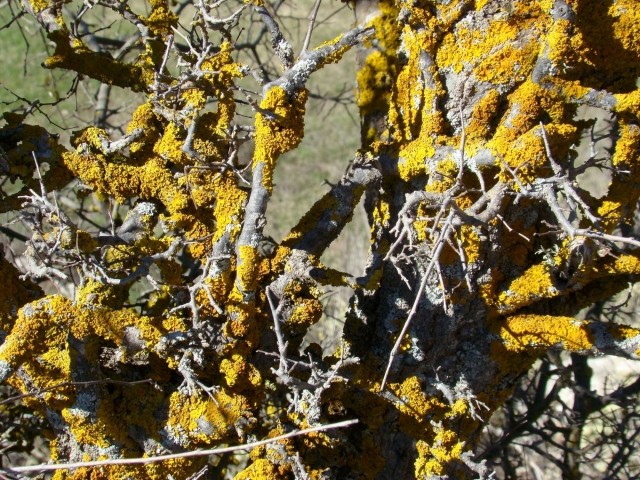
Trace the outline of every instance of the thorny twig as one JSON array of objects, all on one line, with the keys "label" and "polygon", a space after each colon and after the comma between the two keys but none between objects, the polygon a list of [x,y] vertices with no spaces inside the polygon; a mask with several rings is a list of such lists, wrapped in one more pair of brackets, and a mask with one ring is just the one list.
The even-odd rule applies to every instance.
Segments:
[{"label": "thorny twig", "polygon": [[172,258],[182,243],[179,239],[175,239],[165,251],[140,258],[139,262],[135,269],[125,277],[119,278],[114,278],[108,275],[106,268],[94,262],[92,266],[98,271],[101,279],[108,284],[121,286],[129,284],[140,278],[149,274],[150,267],[159,261],[168,260]]},{"label": "thorny twig", "polygon": [[[455,197],[460,191],[462,187],[463,176],[466,164],[464,151],[466,140],[465,126],[462,109],[459,110],[462,127],[459,149],[459,159],[458,170],[454,185],[443,195],[421,191],[417,191],[408,195],[405,204],[399,213],[399,218],[393,230],[397,232],[399,237],[407,237],[411,240],[412,216],[410,212],[422,201],[440,206],[432,225],[430,235],[434,234],[447,210],[449,211],[448,215],[441,228],[440,233],[432,248],[431,257],[417,292],[411,309],[400,333],[391,350],[380,388],[380,392],[384,391],[391,368],[398,351],[416,313],[424,291],[431,275],[432,270],[436,268],[439,281],[444,287],[439,265],[439,258],[445,244],[450,244],[449,233],[454,227],[454,217],[466,216],[455,203]],[[458,251],[465,273],[465,277],[469,290],[473,290],[464,253],[460,244],[459,248],[453,247]],[[396,241],[384,259],[390,258],[391,253],[400,243]],[[483,189],[483,197],[487,197],[487,192]]]},{"label": "thorny twig", "polygon": [[213,402],[219,404],[213,394],[219,390],[219,387],[215,385],[210,387],[198,380],[196,373],[193,368],[193,364],[202,365],[204,362],[202,349],[198,348],[187,348],[183,353],[178,365],[177,370],[183,377],[183,381],[177,390],[182,391],[186,391],[189,396],[195,395],[200,390],[206,393]]},{"label": "thorny twig", "polygon": [[[629,237],[609,234],[603,231],[600,225],[600,220],[591,213],[588,206],[575,190],[569,178],[562,168],[553,158],[544,126],[541,126],[541,133],[545,147],[546,153],[554,173],[553,177],[536,180],[531,185],[523,185],[519,180],[516,172],[503,163],[509,170],[519,187],[519,195],[544,201],[548,205],[555,217],[561,229],[571,238],[583,236],[600,242],[621,243],[640,248],[640,241]],[[578,205],[596,229],[575,227],[569,218],[565,215],[557,197],[559,191],[563,192],[568,201],[572,203],[572,212],[577,213]]]},{"label": "thorny twig", "polygon": [[[28,246],[25,255],[28,259],[27,270],[23,277],[39,278],[44,277],[51,279],[52,276],[65,280],[69,278],[67,274],[52,266],[52,262],[59,250],[63,241],[63,236],[69,235],[76,230],[65,213],[60,209],[54,196],[55,206],[48,200],[46,189],[43,182],[38,160],[34,152],[32,154],[36,167],[41,194],[29,189],[30,195],[21,197],[26,200],[22,205],[21,219],[30,229],[33,233],[32,237],[28,242]],[[53,242],[48,240],[42,224],[42,217],[43,213],[56,231]],[[31,213],[26,212],[29,207],[34,208]]]}]

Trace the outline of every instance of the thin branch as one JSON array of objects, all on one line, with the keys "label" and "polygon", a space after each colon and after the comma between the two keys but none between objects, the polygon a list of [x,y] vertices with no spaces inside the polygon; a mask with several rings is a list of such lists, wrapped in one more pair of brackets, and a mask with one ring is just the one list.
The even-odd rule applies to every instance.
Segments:
[{"label": "thin branch", "polygon": [[114,465],[138,465],[159,462],[169,460],[232,453],[241,450],[249,450],[261,446],[298,436],[306,435],[311,433],[349,427],[358,423],[358,419],[353,419],[290,432],[279,436],[241,445],[203,450],[198,450],[172,454],[141,458],[127,458],[60,464],[43,464],[30,466],[10,467],[5,467],[4,471],[17,473],[32,472],[55,471],[59,470],[95,467],[100,467]]},{"label": "thin branch", "polygon": [[307,31],[300,54],[301,57],[307,50],[309,46],[312,34],[315,24],[320,6],[322,0],[316,0],[311,12],[308,18],[309,22]]},{"label": "thin branch", "polygon": [[274,323],[274,330],[276,334],[279,353],[279,367],[277,373],[279,375],[287,373],[287,343],[284,338],[280,324],[280,313],[282,309],[282,302],[276,308],[273,298],[274,295],[271,288],[267,287],[266,292],[267,298],[272,312]]},{"label": "thin branch", "polygon": [[293,66],[293,50],[289,42],[284,37],[278,24],[264,6],[256,6],[255,9],[262,21],[268,29],[271,35],[273,49],[285,68],[288,69]]},{"label": "thin branch", "polygon": [[265,93],[270,88],[275,85],[279,86],[290,94],[295,92],[304,87],[310,75],[321,68],[328,63],[337,63],[348,50],[371,36],[375,30],[371,27],[364,26],[357,26],[323,45],[312,50],[307,51],[278,79],[264,86]]}]

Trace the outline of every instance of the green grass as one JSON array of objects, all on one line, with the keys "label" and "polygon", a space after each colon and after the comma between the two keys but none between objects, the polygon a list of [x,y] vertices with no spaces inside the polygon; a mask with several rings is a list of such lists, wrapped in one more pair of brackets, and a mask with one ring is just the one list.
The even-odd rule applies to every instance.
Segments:
[{"label": "green grass", "polygon": [[[65,96],[75,76],[67,72],[46,70],[41,64],[47,57],[47,44],[42,31],[33,18],[25,15],[12,23],[9,27],[0,30],[0,43],[3,47],[2,69],[0,69],[0,100],[3,111],[19,111],[24,108],[25,102],[19,98],[43,104],[54,102]],[[43,117],[36,112],[37,121],[27,120],[32,123],[38,122],[42,124],[53,123],[52,130],[60,130],[56,125],[63,127],[68,125],[74,108],[70,101],[66,101],[53,108],[44,107],[49,119]],[[8,2],[0,10],[0,25],[7,25],[16,11]]]}]

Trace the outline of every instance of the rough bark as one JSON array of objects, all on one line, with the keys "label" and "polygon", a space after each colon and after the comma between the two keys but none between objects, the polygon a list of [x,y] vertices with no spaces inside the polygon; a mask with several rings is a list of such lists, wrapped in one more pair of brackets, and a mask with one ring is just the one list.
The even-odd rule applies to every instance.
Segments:
[{"label": "rough bark", "polygon": [[[217,471],[240,480],[252,478],[489,478],[490,471],[472,457],[480,431],[535,360],[553,348],[588,355],[608,354],[639,358],[640,331],[627,326],[576,317],[583,308],[617,293],[640,274],[640,240],[628,232],[640,194],[640,61],[640,23],[634,1],[552,0],[355,1],[355,28],[295,58],[271,7],[258,0],[241,4],[224,18],[212,6],[199,3],[194,21],[179,22],[180,8],[161,0],[151,0],[149,11],[141,15],[122,2],[101,2],[136,29],[134,57],[93,50],[78,37],[58,2],[33,0],[29,8],[56,48],[45,64],[146,95],[121,135],[90,125],[73,134],[71,147],[11,114],[0,132],[3,173],[25,182],[19,193],[3,197],[2,211],[17,212],[33,234],[27,245],[25,278],[81,282],[71,299],[59,293],[45,296],[2,259],[10,284],[0,295],[0,378],[26,394],[25,403],[48,418],[53,432],[52,457],[57,463],[104,459],[107,465],[60,470],[55,478],[188,478],[207,467],[205,458],[191,457],[144,465],[108,464],[109,460],[158,455],[246,442],[336,421],[357,419],[358,424],[256,447],[242,472],[225,456]],[[362,120],[362,144],[341,180],[322,196],[278,246],[265,246],[266,210],[274,188],[273,173],[284,154],[297,148],[304,134],[308,77],[358,46],[357,100]],[[97,194],[131,206],[121,227],[94,234],[85,230],[49,196],[74,177]],[[368,267],[352,276],[326,267],[320,259],[363,201],[371,227]],[[324,359],[315,345],[300,353],[303,336],[322,317],[322,294],[328,286],[350,286],[354,292],[346,317],[342,346]],[[269,36],[278,66],[254,94],[243,86],[252,70],[238,60],[235,39],[244,19],[264,22],[259,38]],[[612,153],[577,160],[573,146],[590,125],[575,119],[576,108],[585,103],[613,113],[615,137]],[[579,174],[601,168],[611,169],[612,181],[605,196],[596,199],[580,187]],[[251,137],[255,142],[248,181],[237,159],[238,149]],[[133,307],[128,298],[144,277],[154,292]],[[251,122],[238,112],[239,104],[253,108]],[[50,168],[41,174],[37,163],[44,159]],[[574,459],[567,457],[567,471],[575,471]],[[257,43],[243,45],[258,56]],[[182,23],[194,29],[180,37]]]}]

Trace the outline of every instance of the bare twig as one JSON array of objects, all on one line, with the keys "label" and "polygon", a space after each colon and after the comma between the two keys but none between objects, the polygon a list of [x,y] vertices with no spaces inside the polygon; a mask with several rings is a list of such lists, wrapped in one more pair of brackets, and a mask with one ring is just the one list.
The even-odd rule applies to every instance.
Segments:
[{"label": "bare twig", "polygon": [[44,464],[28,466],[12,467],[5,467],[4,470],[8,472],[17,473],[52,471],[81,468],[98,467],[114,465],[136,465],[153,463],[176,459],[232,453],[241,450],[249,450],[264,445],[277,442],[298,436],[306,435],[311,433],[343,428],[349,427],[358,423],[357,419],[348,420],[295,431],[275,437],[245,444],[228,447],[191,451],[173,454],[164,455],[141,458],[128,458],[60,464]]},{"label": "bare twig", "polygon": [[300,54],[300,56],[304,54],[307,50],[309,46],[311,39],[312,34],[315,24],[317,16],[322,0],[316,0],[311,12],[308,18],[309,22],[307,31]]},{"label": "bare twig", "polygon": [[279,353],[279,367],[276,374],[280,375],[287,374],[287,343],[284,338],[280,324],[280,314],[282,307],[282,302],[276,308],[274,301],[274,295],[271,289],[267,286],[266,293],[270,307],[271,308],[274,322],[274,329],[277,341]]}]

